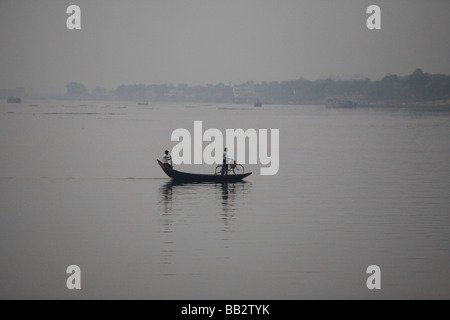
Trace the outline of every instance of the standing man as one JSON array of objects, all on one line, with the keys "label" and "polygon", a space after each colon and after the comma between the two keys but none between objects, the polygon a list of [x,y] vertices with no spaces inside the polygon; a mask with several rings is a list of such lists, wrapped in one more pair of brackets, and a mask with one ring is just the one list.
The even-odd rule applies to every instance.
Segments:
[{"label": "standing man", "polygon": [[228,172],[227,155],[227,148],[224,148],[223,157],[222,174],[222,175],[226,174],[227,176]]}]

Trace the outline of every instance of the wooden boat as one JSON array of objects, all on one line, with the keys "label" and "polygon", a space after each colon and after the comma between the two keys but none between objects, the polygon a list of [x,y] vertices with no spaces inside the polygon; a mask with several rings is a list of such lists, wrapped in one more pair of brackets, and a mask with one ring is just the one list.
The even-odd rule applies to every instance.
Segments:
[{"label": "wooden boat", "polygon": [[157,159],[158,163],[162,169],[168,176],[174,180],[178,181],[193,182],[233,182],[240,181],[253,173],[251,172],[240,174],[216,175],[214,174],[198,174],[181,172],[169,167],[165,165],[159,160]]}]

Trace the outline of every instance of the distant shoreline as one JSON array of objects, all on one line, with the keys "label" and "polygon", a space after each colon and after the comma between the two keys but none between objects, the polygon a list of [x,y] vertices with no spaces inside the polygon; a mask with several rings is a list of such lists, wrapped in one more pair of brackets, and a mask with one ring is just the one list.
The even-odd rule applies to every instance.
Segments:
[{"label": "distant shoreline", "polygon": [[400,109],[427,109],[450,110],[450,100],[440,101],[427,101],[405,102],[383,102],[361,103],[355,103],[350,106],[326,106],[331,109],[336,108],[390,108],[395,109],[393,108]]},{"label": "distant shoreline", "polygon": [[[450,100],[439,100],[437,101],[426,101],[404,102],[387,102],[353,103],[346,105],[342,105],[330,106],[323,102],[294,104],[295,103],[265,103],[261,105],[269,106],[273,105],[284,106],[299,106],[297,107],[310,106],[325,107],[329,109],[362,109],[366,108],[381,109],[397,109],[418,110],[441,111],[450,111]],[[33,102],[40,101],[56,101],[77,102],[82,103],[79,107],[86,107],[88,102],[96,103],[109,102],[122,102],[126,104],[139,106],[140,107],[151,106],[151,104],[174,104],[172,103],[181,104],[185,103],[188,104],[196,103],[201,104],[223,104],[241,106],[247,105],[253,108],[255,103],[239,102],[220,102],[198,101],[151,101],[145,104],[128,100],[114,99],[105,99],[101,100],[91,99],[83,99],[69,98],[65,96],[60,96],[58,97],[32,97],[21,99],[21,105],[29,105],[35,107],[39,105]],[[7,99],[2,99],[5,106],[12,103],[7,102]]]},{"label": "distant shoreline", "polygon": [[[66,85],[67,93],[59,95],[41,96],[43,98],[51,98],[65,100],[96,101],[125,101],[143,104],[156,102],[252,104],[259,103],[265,105],[270,104],[293,105],[323,105],[347,107],[373,106],[384,107],[412,106],[433,107],[441,107],[450,105],[450,75],[425,73],[421,69],[417,69],[408,76],[400,76],[393,74],[389,74],[380,80],[374,81],[367,78],[350,80],[338,80],[328,79],[312,81],[301,78],[296,80],[255,83],[251,81],[240,84],[223,84],[200,86],[190,86],[186,84],[154,84],[146,85],[142,84],[120,85],[114,90],[109,91],[99,86],[92,89],[78,82],[71,82]],[[39,95],[27,95],[24,88],[18,88],[14,90],[0,90],[0,97],[38,98]]]}]

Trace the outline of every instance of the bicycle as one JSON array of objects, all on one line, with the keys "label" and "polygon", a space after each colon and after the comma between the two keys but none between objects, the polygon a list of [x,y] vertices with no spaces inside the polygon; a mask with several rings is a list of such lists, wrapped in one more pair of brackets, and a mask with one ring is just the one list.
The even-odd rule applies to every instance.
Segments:
[{"label": "bicycle", "polygon": [[[228,166],[228,170],[225,172],[223,173],[226,174],[231,172],[234,174],[243,174],[244,172],[244,168],[241,164],[237,164],[236,161],[232,161]],[[223,168],[223,164],[219,164],[221,165],[217,165],[215,169],[215,175],[222,174]]]}]

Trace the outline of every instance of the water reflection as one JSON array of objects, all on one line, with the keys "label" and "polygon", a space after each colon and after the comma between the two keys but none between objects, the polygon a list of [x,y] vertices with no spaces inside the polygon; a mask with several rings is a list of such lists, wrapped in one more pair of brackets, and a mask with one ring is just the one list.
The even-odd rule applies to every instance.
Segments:
[{"label": "water reflection", "polygon": [[171,214],[184,211],[203,200],[213,200],[212,193],[214,190],[214,198],[220,200],[221,209],[225,214],[231,211],[235,211],[243,204],[246,197],[251,189],[251,182],[246,181],[229,183],[189,183],[179,182],[171,180],[165,183],[159,189],[160,196],[158,202],[163,215]]},{"label": "water reflection", "polygon": [[242,181],[244,182],[226,183],[216,184],[216,190],[221,190],[219,195],[221,206],[222,212],[222,216],[225,216],[238,210],[241,205],[243,205],[245,199],[248,193],[251,188],[251,182]]},{"label": "water reflection", "polygon": [[225,228],[223,231],[228,230],[231,222],[235,217],[235,213],[245,206],[252,184],[246,181],[230,183],[185,183],[173,181],[169,181],[159,188],[159,205],[161,213],[161,224],[163,233],[169,233],[173,232],[173,226],[176,221],[180,222],[184,222],[191,216],[196,215],[200,205],[209,212],[218,212],[219,207],[221,210],[221,220]]},{"label": "water reflection", "polygon": [[[174,249],[179,246],[178,242],[185,237],[186,230],[192,230],[197,224],[207,228],[209,230],[217,230],[221,235],[218,240],[230,240],[230,233],[234,232],[236,221],[236,213],[245,207],[252,183],[248,182],[222,183],[184,183],[171,180],[160,186],[159,193],[158,203],[160,214],[158,220],[160,227],[160,232],[163,245],[160,252],[161,263],[167,266],[171,264],[176,253]],[[214,219],[214,214],[220,213],[219,219]]]},{"label": "water reflection", "polygon": [[236,221],[236,217],[235,215],[238,210],[243,204],[248,192],[251,187],[251,183],[247,182],[240,182],[236,183],[228,183],[216,184],[217,197],[220,201],[221,207],[221,218],[222,226],[221,231],[223,235],[222,240],[230,240],[229,233],[234,232],[234,228]]}]

